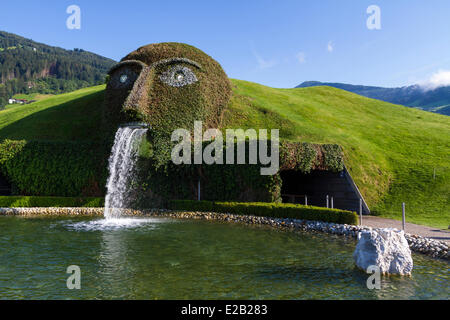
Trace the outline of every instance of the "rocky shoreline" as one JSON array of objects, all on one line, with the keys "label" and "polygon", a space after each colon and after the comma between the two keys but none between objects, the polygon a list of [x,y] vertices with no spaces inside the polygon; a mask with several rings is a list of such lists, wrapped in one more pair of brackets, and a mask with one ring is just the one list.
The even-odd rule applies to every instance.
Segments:
[{"label": "rocky shoreline", "polygon": [[[226,222],[241,223],[253,225],[265,225],[279,229],[293,230],[298,231],[321,232],[349,237],[353,238],[357,238],[358,233],[363,230],[378,230],[375,228],[361,226],[301,220],[239,215],[218,213],[194,212],[177,212],[169,210],[158,209],[152,210],[137,210],[127,209],[124,213],[128,216],[147,216],[164,217],[180,219],[189,219],[216,220]],[[27,217],[38,216],[103,216],[103,208],[0,208],[0,216],[23,216]],[[406,239],[412,251],[424,254],[432,257],[446,260],[450,260],[450,254],[448,245],[445,242],[422,237],[417,235],[405,234]]]}]

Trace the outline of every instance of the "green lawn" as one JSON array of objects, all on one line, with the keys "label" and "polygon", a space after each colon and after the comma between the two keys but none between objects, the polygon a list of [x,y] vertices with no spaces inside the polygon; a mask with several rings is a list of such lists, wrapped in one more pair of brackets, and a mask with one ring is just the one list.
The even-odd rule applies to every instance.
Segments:
[{"label": "green lawn", "polygon": [[17,94],[12,97],[15,99],[24,99],[29,101],[32,100],[40,101],[42,100],[50,97],[54,95],[50,94],[46,94],[32,93],[30,94]]},{"label": "green lawn", "polygon": [[[29,94],[17,94],[12,97],[12,98],[17,99],[22,99],[30,101],[33,100],[36,102],[41,101],[48,98],[53,96],[53,94],[46,94],[33,93]],[[12,108],[21,106],[21,104],[6,104],[8,105],[4,106],[3,110],[10,109]]]},{"label": "green lawn", "polygon": [[6,138],[12,139],[68,141],[91,141],[98,138],[98,125],[100,121],[100,107],[103,102],[103,93],[105,85],[81,89],[73,92],[50,97],[41,101],[26,105],[16,105],[0,112],[0,141]]},{"label": "green lawn", "polygon": [[[291,89],[276,89],[240,80],[233,80],[234,94],[231,104],[224,114],[224,127],[243,128],[279,128],[281,137],[289,140],[319,143],[338,143],[344,148],[346,165],[373,212],[382,216],[397,219],[401,219],[401,202],[407,202],[407,221],[446,229],[450,223],[450,117],[382,102],[330,87],[318,87]],[[19,106],[0,111],[0,141],[6,138],[34,140],[90,141],[98,139],[98,130],[100,119],[100,107],[103,102],[104,86],[97,86],[48,98],[30,105]],[[436,178],[432,177],[436,168]]]}]

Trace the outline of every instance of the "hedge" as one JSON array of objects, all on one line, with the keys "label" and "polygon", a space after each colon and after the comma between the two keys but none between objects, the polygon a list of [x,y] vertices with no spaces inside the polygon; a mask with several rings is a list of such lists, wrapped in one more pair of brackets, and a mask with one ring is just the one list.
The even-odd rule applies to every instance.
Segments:
[{"label": "hedge", "polygon": [[104,198],[98,198],[92,197],[86,198],[64,197],[46,197],[24,196],[0,196],[0,207],[8,208],[27,207],[104,207]]},{"label": "hedge", "polygon": [[[138,206],[143,208],[154,206],[166,207],[169,200],[176,199],[184,199],[193,200],[197,199],[197,182],[201,181],[202,199],[210,201],[259,202],[276,202],[281,201],[281,191],[282,181],[280,172],[272,176],[262,176],[260,172],[261,164],[243,164],[237,165],[226,164],[200,165],[176,165],[170,162],[163,167],[157,167],[158,160],[154,159],[155,151],[151,149],[151,144],[142,145],[142,155],[137,166],[139,171],[137,175],[139,179],[138,184],[140,186]],[[341,147],[337,145],[321,145],[317,144],[281,141],[280,146],[280,171],[287,170],[293,170],[307,174],[313,170],[324,170],[335,172],[343,171],[343,153]],[[246,162],[248,163],[249,147],[249,140],[245,140],[245,146]],[[226,147],[224,143],[223,149],[224,159],[226,152]],[[210,142],[204,142],[204,147]],[[237,152],[234,153],[236,162]]]},{"label": "hedge", "polygon": [[272,203],[250,202],[246,203],[238,202],[220,202],[204,201],[182,200],[173,200],[169,202],[169,207],[173,210],[213,212],[243,215],[249,215],[279,218],[287,218],[318,221],[329,222],[343,224],[352,224],[354,225],[358,223],[358,215],[354,212],[343,210],[284,203]]},{"label": "hedge", "polygon": [[106,183],[108,151],[101,144],[80,142],[64,142],[24,141],[4,140],[0,145],[0,172],[12,186],[13,195],[46,196],[73,197],[96,197],[103,196]]}]

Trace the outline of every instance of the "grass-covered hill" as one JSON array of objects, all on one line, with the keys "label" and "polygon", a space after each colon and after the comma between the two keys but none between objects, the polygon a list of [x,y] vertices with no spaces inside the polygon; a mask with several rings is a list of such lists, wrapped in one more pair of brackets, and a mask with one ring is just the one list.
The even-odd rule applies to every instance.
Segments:
[{"label": "grass-covered hill", "polygon": [[420,85],[416,85],[394,88],[389,88],[338,83],[324,83],[316,81],[305,81],[296,88],[301,88],[317,86],[329,86],[341,89],[367,97],[393,103],[416,108],[441,114],[450,115],[450,86],[444,86],[432,89],[430,88],[425,88]]},{"label": "grass-covered hill", "polygon": [[[320,143],[335,143],[343,146],[346,165],[367,201],[372,211],[386,217],[401,218],[401,202],[407,203],[407,219],[411,222],[446,228],[450,221],[450,119],[446,116],[426,112],[367,98],[332,87],[319,87],[288,89],[275,89],[244,81],[233,80],[233,99],[224,114],[225,127],[242,128],[279,128],[281,137],[287,140]],[[54,141],[64,142],[84,141],[91,144],[99,139],[100,106],[103,100],[104,86],[98,86],[48,98],[30,105],[12,107],[0,112],[0,142],[5,139],[36,141]]]},{"label": "grass-covered hill", "polygon": [[101,120],[100,107],[103,102],[104,85],[81,89],[73,92],[54,96],[28,105],[8,105],[5,110],[0,111],[0,141],[6,139],[19,140],[24,139],[30,141],[84,141],[95,142],[99,138],[97,129]]},{"label": "grass-covered hill", "polygon": [[0,31],[0,111],[7,103],[9,98],[16,94],[28,94],[32,93],[51,94],[56,94],[104,83],[107,72],[114,65],[115,61],[81,49],[68,50],[36,42],[11,33]]}]

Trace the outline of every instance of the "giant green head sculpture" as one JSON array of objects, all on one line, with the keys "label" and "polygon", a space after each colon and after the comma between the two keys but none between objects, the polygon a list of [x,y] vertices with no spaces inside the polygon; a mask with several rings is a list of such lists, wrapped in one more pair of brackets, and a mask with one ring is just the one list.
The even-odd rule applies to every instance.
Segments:
[{"label": "giant green head sculpture", "polygon": [[216,128],[220,126],[221,115],[231,96],[231,83],[219,63],[200,50],[190,45],[178,43],[161,43],[144,46],[129,54],[110,70],[106,93],[106,102],[104,116],[105,121],[111,129],[125,122],[143,121],[151,126],[151,136],[157,137],[160,142],[170,140],[170,135],[173,130],[179,128],[193,129],[194,121],[203,121],[204,127]]}]

